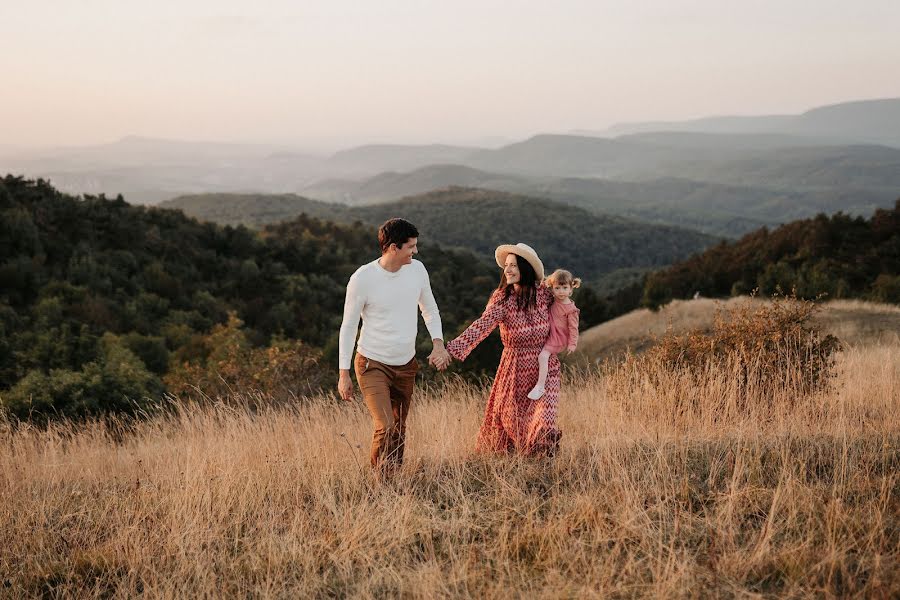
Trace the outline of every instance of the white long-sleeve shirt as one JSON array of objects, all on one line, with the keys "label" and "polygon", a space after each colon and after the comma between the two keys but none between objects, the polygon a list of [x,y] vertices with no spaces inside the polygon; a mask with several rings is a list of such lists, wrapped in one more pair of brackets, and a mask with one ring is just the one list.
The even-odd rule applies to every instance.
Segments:
[{"label": "white long-sleeve shirt", "polygon": [[358,352],[366,357],[388,365],[396,366],[405,365],[414,357],[418,315],[417,306],[421,311],[427,328],[432,339],[443,339],[442,326],[437,305],[432,292],[426,268],[420,261],[413,259],[411,264],[402,266],[397,272],[388,272],[376,260],[360,267],[349,279],[339,340],[339,369],[350,369],[360,317],[363,323],[358,343]]}]

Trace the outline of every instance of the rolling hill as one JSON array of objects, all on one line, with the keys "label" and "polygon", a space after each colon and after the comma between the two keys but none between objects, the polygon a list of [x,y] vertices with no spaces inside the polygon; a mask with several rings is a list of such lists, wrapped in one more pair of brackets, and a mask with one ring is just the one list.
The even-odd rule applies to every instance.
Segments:
[{"label": "rolling hill", "polygon": [[654,131],[676,131],[722,133],[760,133],[810,137],[864,143],[876,143],[900,146],[900,98],[882,99],[847,102],[814,108],[799,115],[779,115],[731,117],[711,117],[685,121],[624,123],[615,125],[606,130],[605,135],[619,135],[631,133]]},{"label": "rolling hill", "polygon": [[[46,182],[7,176],[0,179],[0,413],[9,408],[17,417],[78,417],[109,411],[132,411],[148,397],[159,395],[168,376],[185,367],[206,365],[212,351],[229,352],[253,348],[276,354],[286,343],[309,364],[303,368],[321,382],[335,374],[338,334],[347,279],[359,266],[378,257],[376,229],[360,223],[341,225],[303,215],[259,231],[199,222],[175,210],[130,205],[121,198],[75,197],[61,193]],[[423,253],[446,334],[454,335],[480,314],[498,279],[498,269],[465,252],[442,248],[431,239]],[[457,372],[476,373],[497,366],[498,340],[488,343]],[[420,322],[420,350],[431,347],[424,324]],[[219,364],[221,371],[247,366]],[[256,387],[252,371],[245,384]],[[305,379],[291,383],[303,389]]]},{"label": "rolling hill", "polygon": [[[819,107],[798,116],[723,118],[708,119],[680,127],[675,124],[658,123],[614,129],[615,136],[543,134],[495,149],[439,144],[372,144],[345,149],[329,155],[312,153],[290,145],[196,142],[129,136],[108,144],[81,147],[5,150],[0,157],[0,172],[48,179],[65,192],[114,195],[122,193],[131,202],[154,203],[181,195],[199,193],[296,193],[322,199],[348,201],[356,196],[386,200],[450,185],[493,188],[529,194],[535,192],[504,184],[510,176],[565,178],[611,178],[630,181],[674,178],[766,189],[783,193],[820,192],[865,198],[896,193],[900,162],[898,144],[898,99]],[[390,174],[449,164],[456,165],[456,174],[450,179],[446,169],[425,176],[437,184],[424,190],[412,181],[398,193]],[[492,174],[486,177],[462,171],[461,166]],[[361,186],[352,181],[375,178]]]},{"label": "rolling hill", "polygon": [[[297,197],[210,195],[179,198],[164,204],[169,208],[179,208],[194,217],[226,223],[246,223],[277,215],[279,210],[301,210],[309,214],[339,222],[351,223],[355,221],[376,225],[391,217],[402,216],[414,222],[422,233],[420,245],[425,253],[430,243],[470,250],[492,262],[493,250],[498,244],[522,241],[536,248],[549,268],[565,266],[590,280],[620,269],[643,269],[665,265],[705,248],[715,242],[716,238],[690,230],[668,226],[647,224],[615,216],[595,214],[580,208],[546,200],[491,190],[453,187],[386,203],[352,207],[320,203]],[[285,220],[298,213],[283,212]]]},{"label": "rolling hill", "polygon": [[696,144],[692,146],[670,142],[668,136],[626,137],[613,139],[558,135],[537,135],[525,141],[495,150],[487,150],[473,154],[464,164],[485,171],[526,176],[555,176],[639,180],[673,177],[730,184],[758,186],[796,191],[839,187],[845,190],[872,190],[881,192],[900,188],[900,148],[872,145],[807,146],[758,148],[739,144]]},{"label": "rolling hill", "polygon": [[642,181],[631,181],[570,177],[533,177],[492,173],[458,165],[434,165],[404,173],[389,172],[361,180],[331,180],[303,188],[303,195],[321,200],[356,205],[377,203],[451,186],[487,188],[560,201],[600,214],[611,214],[653,223],[681,226],[717,236],[736,237],[763,226],[772,226],[822,213],[830,214],[840,211],[855,215],[869,215],[877,208],[891,207],[896,196],[894,188],[880,192],[864,190],[847,191],[838,186],[810,191],[777,190],[766,187],[705,182],[671,177]]},{"label": "rolling hill", "polygon": [[388,171],[362,180],[342,179],[324,180],[303,188],[300,193],[305,196],[319,200],[354,205],[371,204],[390,201],[451,186],[483,188],[510,191],[526,189],[531,180],[524,177],[496,174],[456,164],[435,164],[404,172]]},{"label": "rolling hill", "polygon": [[435,144],[430,145],[372,145],[360,146],[337,152],[326,160],[327,169],[348,175],[399,170],[410,170],[433,164],[458,163],[463,161],[480,149],[475,148]]},{"label": "rolling hill", "polygon": [[354,220],[350,208],[344,205],[319,201],[292,194],[244,194],[226,193],[224,194],[207,194],[185,195],[160,203],[159,208],[182,210],[188,216],[222,225],[236,226],[241,225],[257,229],[269,224],[279,223],[303,214],[313,217],[335,221],[346,222]]},{"label": "rolling hill", "polygon": [[644,300],[645,306],[659,306],[673,299],[689,298],[697,292],[705,296],[716,297],[745,294],[757,288],[763,294],[795,290],[800,297],[815,298],[823,294],[832,299],[855,298],[900,303],[900,199],[892,209],[879,209],[868,219],[839,214],[794,221],[772,230],[761,229],[730,243],[724,242],[649,276],[645,283]]}]

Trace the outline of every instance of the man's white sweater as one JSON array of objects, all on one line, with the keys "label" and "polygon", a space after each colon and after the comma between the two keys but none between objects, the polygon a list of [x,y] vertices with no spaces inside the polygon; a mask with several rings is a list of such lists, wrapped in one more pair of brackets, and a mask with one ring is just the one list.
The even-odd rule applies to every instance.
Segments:
[{"label": "man's white sweater", "polygon": [[413,259],[411,264],[402,266],[397,272],[386,271],[376,260],[360,267],[351,277],[348,282],[339,341],[339,369],[350,369],[357,329],[361,316],[363,323],[358,343],[358,352],[366,357],[388,365],[398,366],[407,364],[415,355],[415,341],[417,330],[417,306],[421,311],[429,333],[432,339],[443,339],[442,327],[438,307],[433,296],[427,271],[420,261]]}]

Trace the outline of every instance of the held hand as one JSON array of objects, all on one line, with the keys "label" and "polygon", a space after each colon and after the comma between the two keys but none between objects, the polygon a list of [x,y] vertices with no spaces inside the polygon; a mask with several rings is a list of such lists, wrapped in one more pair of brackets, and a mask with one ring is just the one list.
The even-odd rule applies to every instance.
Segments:
[{"label": "held hand", "polygon": [[433,338],[433,349],[428,358],[429,364],[441,371],[445,370],[450,363],[451,358],[448,352],[446,351],[443,340],[439,338]]},{"label": "held hand", "polygon": [[434,349],[428,358],[429,364],[441,371],[445,370],[452,360],[448,352],[442,347],[435,347]]},{"label": "held hand", "polygon": [[354,390],[352,381],[349,375],[342,372],[339,379],[338,390],[340,397],[345,401],[351,401],[354,397]]}]

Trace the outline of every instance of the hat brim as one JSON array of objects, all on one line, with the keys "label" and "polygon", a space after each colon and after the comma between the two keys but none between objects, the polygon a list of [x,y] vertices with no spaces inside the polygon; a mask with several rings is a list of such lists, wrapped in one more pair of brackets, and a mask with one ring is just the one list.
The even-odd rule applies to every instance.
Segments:
[{"label": "hat brim", "polygon": [[523,258],[531,265],[535,272],[537,282],[543,281],[544,275],[544,268],[542,263],[536,253],[517,245],[505,244],[497,247],[495,251],[495,258],[499,267],[504,268],[506,259],[509,254],[514,254]]}]

